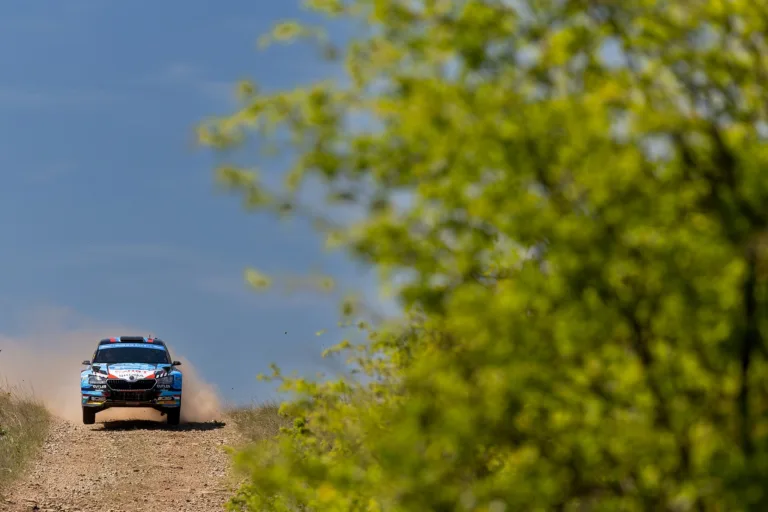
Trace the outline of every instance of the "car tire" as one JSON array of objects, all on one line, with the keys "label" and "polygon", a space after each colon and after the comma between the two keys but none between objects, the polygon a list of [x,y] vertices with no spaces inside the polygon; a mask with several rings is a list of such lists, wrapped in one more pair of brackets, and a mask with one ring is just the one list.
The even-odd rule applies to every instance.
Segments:
[{"label": "car tire", "polygon": [[83,424],[90,425],[95,423],[96,412],[92,409],[87,408],[83,407],[82,410],[82,416]]},{"label": "car tire", "polygon": [[180,414],[181,408],[180,407],[176,408],[166,410],[167,420],[167,425],[179,425],[180,421]]}]

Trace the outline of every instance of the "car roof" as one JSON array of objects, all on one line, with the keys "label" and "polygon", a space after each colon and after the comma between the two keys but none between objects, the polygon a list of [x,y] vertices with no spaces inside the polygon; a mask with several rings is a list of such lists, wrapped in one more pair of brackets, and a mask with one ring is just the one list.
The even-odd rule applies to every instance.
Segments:
[{"label": "car roof", "polygon": [[129,343],[133,344],[140,343],[144,343],[151,345],[166,347],[165,342],[159,338],[139,336],[115,336],[117,337],[105,338],[99,342],[99,346],[120,343]]}]

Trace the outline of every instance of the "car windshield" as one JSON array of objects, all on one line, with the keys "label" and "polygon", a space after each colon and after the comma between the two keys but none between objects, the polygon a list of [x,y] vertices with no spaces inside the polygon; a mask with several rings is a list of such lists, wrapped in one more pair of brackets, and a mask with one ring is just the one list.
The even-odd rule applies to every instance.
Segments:
[{"label": "car windshield", "polygon": [[111,364],[128,363],[163,364],[170,364],[171,361],[167,350],[156,348],[152,348],[111,346],[108,348],[98,348],[93,363]]}]

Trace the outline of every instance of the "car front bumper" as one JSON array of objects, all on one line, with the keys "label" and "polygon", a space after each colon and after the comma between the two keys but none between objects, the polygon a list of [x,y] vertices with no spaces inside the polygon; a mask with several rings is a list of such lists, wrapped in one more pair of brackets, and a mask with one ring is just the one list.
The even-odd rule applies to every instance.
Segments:
[{"label": "car front bumper", "polygon": [[181,390],[166,389],[134,390],[115,390],[108,388],[103,389],[81,388],[81,403],[83,407],[101,410],[116,407],[140,407],[161,410],[172,408],[177,408],[181,406]]}]

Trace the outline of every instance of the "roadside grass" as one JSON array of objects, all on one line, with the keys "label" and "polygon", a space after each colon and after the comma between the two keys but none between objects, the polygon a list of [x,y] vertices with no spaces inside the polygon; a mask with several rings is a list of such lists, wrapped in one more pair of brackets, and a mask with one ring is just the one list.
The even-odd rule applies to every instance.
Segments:
[{"label": "roadside grass", "polygon": [[[247,406],[240,406],[232,407],[227,410],[227,415],[230,421],[234,424],[237,431],[240,435],[240,440],[226,449],[232,457],[249,445],[263,443],[269,444],[280,432],[280,428],[290,426],[291,421],[279,415],[279,403],[273,402],[266,402]],[[226,479],[226,485],[230,492],[234,494],[247,481],[248,473],[246,469],[235,465]]]},{"label": "roadside grass", "polygon": [[239,407],[234,408],[229,411],[229,415],[237,429],[247,443],[251,443],[270,440],[280,433],[280,428],[290,426],[290,420],[279,415],[279,403],[273,402],[268,402],[251,406]]},{"label": "roadside grass", "polygon": [[18,389],[0,385],[0,496],[10,483],[10,482],[21,475],[27,462],[36,455],[46,437],[50,424],[50,415],[43,405],[30,394]]}]

